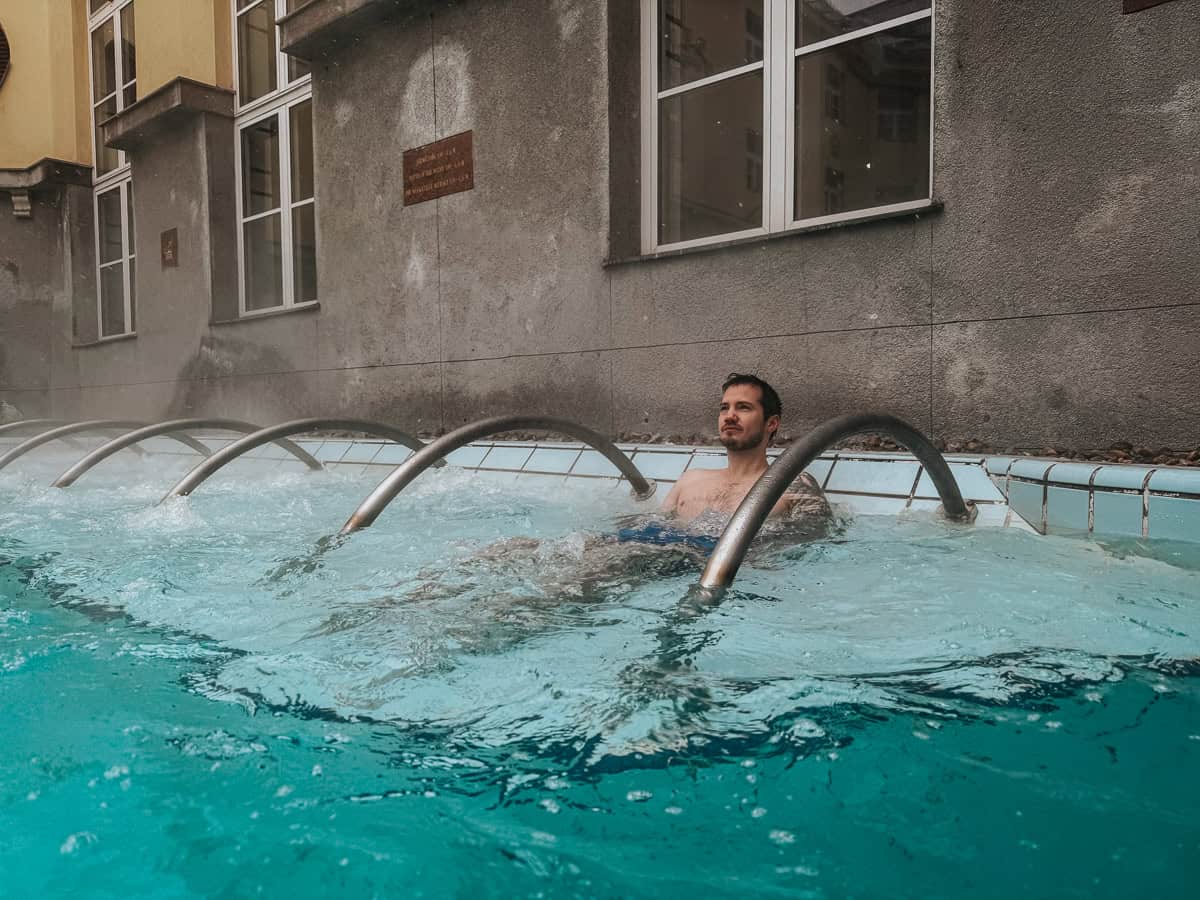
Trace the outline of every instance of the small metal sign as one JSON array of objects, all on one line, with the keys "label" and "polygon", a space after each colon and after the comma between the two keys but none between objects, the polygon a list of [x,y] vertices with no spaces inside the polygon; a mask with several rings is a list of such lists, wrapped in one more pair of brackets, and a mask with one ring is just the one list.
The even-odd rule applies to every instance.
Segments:
[{"label": "small metal sign", "polygon": [[473,131],[468,131],[421,147],[405,151],[403,157],[404,204],[408,206],[474,188],[473,158]]},{"label": "small metal sign", "polygon": [[178,267],[178,245],[177,228],[172,228],[161,233],[160,239],[161,249],[161,268]]}]

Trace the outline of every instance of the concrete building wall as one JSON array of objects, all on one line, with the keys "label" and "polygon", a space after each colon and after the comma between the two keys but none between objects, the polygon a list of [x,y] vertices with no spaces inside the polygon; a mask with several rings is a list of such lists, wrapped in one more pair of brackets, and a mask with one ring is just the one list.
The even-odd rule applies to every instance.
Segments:
[{"label": "concrete building wall", "polygon": [[[213,298],[236,260],[227,256],[234,215],[219,183],[233,142],[231,125],[209,122],[133,153],[139,268],[138,338],[73,352],[77,382],[55,381],[54,411],[151,415],[214,412],[267,421],[320,412],[371,416],[421,430],[447,429],[483,415],[531,410],[566,415],[612,433],[711,433],[716,386],[728,371],[755,371],[777,384],[785,400],[784,432],[796,433],[831,415],[866,408],[889,410],[948,440],[975,437],[999,446],[1101,446],[1118,439],[1184,447],[1200,440],[1200,5],[1173,1],[1134,16],[1121,16],[1117,4],[984,4],[937,0],[934,208],[926,214],[671,256],[605,264],[638,248],[638,1],[465,0],[456,4],[414,4],[323,51],[313,62],[320,307],[249,321],[212,325]],[[470,128],[475,136],[475,190],[404,208],[401,152]],[[179,226],[181,268],[162,271],[156,258],[159,231]]]}]

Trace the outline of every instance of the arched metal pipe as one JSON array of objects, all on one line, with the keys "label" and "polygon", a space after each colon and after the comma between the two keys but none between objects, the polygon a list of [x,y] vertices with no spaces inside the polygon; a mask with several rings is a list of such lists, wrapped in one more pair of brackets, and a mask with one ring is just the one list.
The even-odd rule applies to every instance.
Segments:
[{"label": "arched metal pipe", "polygon": [[[160,503],[172,497],[189,495],[204,481],[217,471],[243,454],[260,446],[293,435],[320,429],[328,429],[360,432],[376,437],[386,438],[416,451],[424,447],[424,443],[406,432],[386,424],[354,419],[305,418],[267,427],[249,434],[214,453],[186,474],[162,499]],[[321,469],[323,465],[310,455],[300,450],[301,457],[311,469]]]},{"label": "arched metal pipe", "polygon": [[344,536],[370,526],[392,499],[427,468],[441,462],[446,455],[476,440],[502,432],[517,430],[543,430],[567,435],[586,443],[603,454],[630,481],[635,496],[640,500],[648,499],[655,492],[656,484],[646,479],[627,456],[606,437],[588,427],[559,418],[529,415],[510,415],[481,420],[450,432],[427,445],[401,464],[386,477],[359,506],[347,521],[339,533]]},{"label": "arched metal pipe", "polygon": [[941,454],[924,435],[907,423],[893,416],[879,413],[848,414],[832,419],[815,428],[780,455],[750,490],[731,518],[708,561],[699,583],[701,589],[722,591],[731,584],[749,547],[772,509],[803,470],[825,450],[837,441],[861,432],[876,432],[888,435],[913,453],[929,474],[941,499],[943,512],[949,520],[971,521],[976,508],[965,503],[953,475]]},{"label": "arched metal pipe", "polygon": [[[189,418],[173,420],[144,427],[120,436],[94,450],[65,471],[53,482],[52,486],[64,488],[72,484],[85,473],[99,463],[123,449],[150,438],[163,435],[175,437],[174,432],[205,428],[239,432],[245,434],[257,432],[262,426],[238,420],[218,418]],[[274,442],[306,464],[317,461],[292,441],[281,438]],[[208,458],[212,451],[201,443],[195,442],[188,444]],[[185,437],[185,442],[192,440]]]},{"label": "arched metal pipe", "polygon": [[56,427],[29,438],[0,456],[0,469],[34,449],[48,442],[87,432],[141,427],[148,424],[142,421],[122,420],[91,420]]},{"label": "arched metal pipe", "polygon": [[[10,432],[32,429],[39,429],[44,432],[51,428],[71,424],[68,420],[54,419],[36,419],[22,420],[0,426],[0,437]],[[84,449],[84,445],[67,436],[61,439],[72,448]],[[146,456],[145,452],[137,447],[133,447],[134,452],[139,456]]]},{"label": "arched metal pipe", "polygon": [[66,420],[43,418],[45,419],[31,419],[18,421],[0,425],[0,436],[11,432],[22,431],[28,429],[39,428],[45,430],[51,428],[69,424]]}]

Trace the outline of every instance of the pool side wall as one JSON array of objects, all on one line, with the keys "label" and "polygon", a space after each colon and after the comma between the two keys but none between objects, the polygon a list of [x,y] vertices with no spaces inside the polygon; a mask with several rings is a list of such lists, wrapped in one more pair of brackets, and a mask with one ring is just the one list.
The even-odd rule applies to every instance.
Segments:
[{"label": "pool side wall", "polygon": [[[508,411],[565,415],[611,434],[710,434],[717,386],[727,371],[755,370],[776,384],[785,399],[784,431],[795,435],[832,415],[869,408],[889,411],[948,441],[975,437],[995,446],[1105,446],[1116,440],[1179,448],[1200,446],[1200,71],[1200,2],[1176,0],[1127,16],[1112,2],[1026,4],[936,0],[934,210],[913,216],[659,259],[640,259],[638,0],[463,0],[457,3],[316,0],[303,19],[329,18],[325,40],[311,38],[317,198],[319,307],[237,322],[232,120],[206,111],[131,149],[138,230],[138,335],[128,340],[79,348],[95,286],[62,273],[95,265],[83,250],[69,260],[61,239],[67,220],[48,195],[34,195],[33,219],[19,219],[0,201],[0,399],[25,417],[232,415],[266,423],[313,414],[356,415],[430,432]],[[401,151],[466,130],[474,131],[475,189],[413,206],[403,206]],[[159,265],[159,233],[178,229],[180,268]]]}]

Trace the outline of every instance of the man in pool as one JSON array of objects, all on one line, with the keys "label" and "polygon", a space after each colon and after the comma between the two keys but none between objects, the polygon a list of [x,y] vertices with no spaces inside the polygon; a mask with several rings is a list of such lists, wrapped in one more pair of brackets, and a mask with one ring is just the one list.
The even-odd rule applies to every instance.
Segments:
[{"label": "man in pool", "polygon": [[[727,453],[727,466],[722,469],[695,469],[684,472],[663,502],[664,512],[687,523],[708,512],[731,515],[768,467],[766,452],[779,427],[782,409],[779,395],[767,382],[751,374],[731,373],[723,384],[718,416],[718,436]],[[807,472],[797,480],[794,490],[784,495],[770,513],[775,516],[797,511],[807,514],[827,516],[829,507],[817,482]]]},{"label": "man in pool", "polygon": [[[555,609],[565,600],[594,599],[628,591],[632,583],[694,572],[714,547],[725,522],[768,467],[766,451],[780,424],[781,404],[777,391],[757,376],[732,373],[723,384],[717,424],[720,441],[726,449],[728,465],[723,469],[686,471],[666,497],[661,511],[669,518],[641,516],[612,533],[550,541],[522,536],[499,541],[453,564],[452,578],[442,569],[419,572],[419,583],[406,594],[406,602],[435,602],[479,591],[479,603],[470,605],[471,616],[489,624],[485,629],[467,623],[453,635],[464,648],[493,647],[503,639],[501,623],[512,624],[515,633],[506,639],[536,632],[544,609]],[[773,518],[788,518],[792,541],[823,535],[831,519],[831,510],[817,482],[805,472],[772,510]],[[326,633],[343,628],[340,616],[333,616],[319,631]],[[381,615],[396,603],[390,599],[376,605],[376,613]],[[354,621],[359,623],[364,610],[359,608]]]}]

